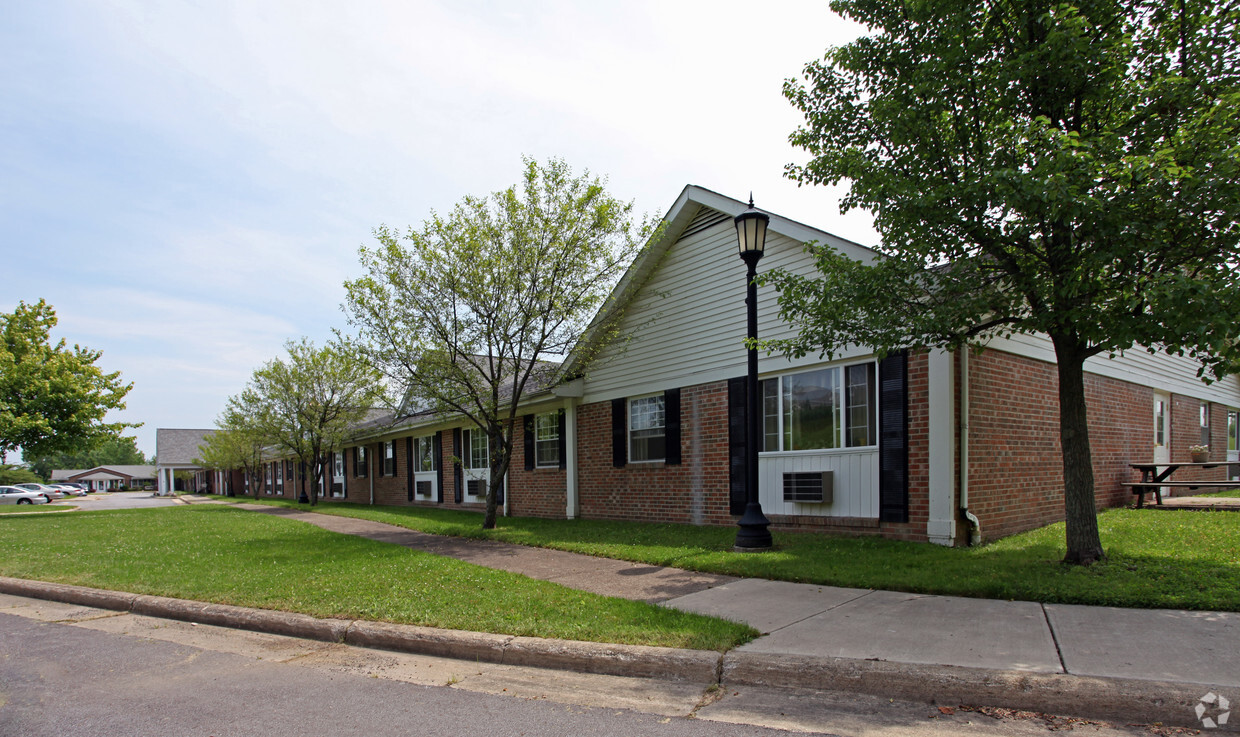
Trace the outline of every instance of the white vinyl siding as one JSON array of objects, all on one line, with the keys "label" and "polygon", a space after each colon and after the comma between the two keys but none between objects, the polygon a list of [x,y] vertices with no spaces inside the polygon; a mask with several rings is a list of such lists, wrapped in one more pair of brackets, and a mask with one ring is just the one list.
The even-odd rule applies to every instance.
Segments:
[{"label": "white vinyl siding", "polygon": [[[587,385],[587,402],[727,379],[746,373],[745,265],[737,254],[736,232],[730,216],[722,222],[684,238],[673,245],[643,289],[626,311],[619,331],[628,338],[604,349],[592,368]],[[812,260],[803,251],[803,243],[770,230],[765,254],[758,266],[759,273],[778,267],[802,273],[812,270]],[[790,329],[779,319],[775,290],[769,286],[758,289],[759,338],[791,337]],[[759,371],[771,373],[822,362],[815,354],[795,361],[759,352]],[[863,250],[820,232],[818,237],[860,254]],[[846,355],[863,356],[869,351],[851,348]]]}]

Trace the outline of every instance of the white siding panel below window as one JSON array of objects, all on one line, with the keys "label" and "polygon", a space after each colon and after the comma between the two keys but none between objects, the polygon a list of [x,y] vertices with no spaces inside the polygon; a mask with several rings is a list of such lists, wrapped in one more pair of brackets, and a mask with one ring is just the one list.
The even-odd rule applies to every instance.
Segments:
[{"label": "white siding panel below window", "polygon": [[[760,502],[765,513],[787,515],[875,518],[879,517],[879,460],[877,450],[867,449],[860,451],[835,451],[819,453],[765,453],[760,456],[759,465]],[[830,504],[784,503],[783,498],[783,474],[791,472],[818,472],[833,471],[834,501]]]}]

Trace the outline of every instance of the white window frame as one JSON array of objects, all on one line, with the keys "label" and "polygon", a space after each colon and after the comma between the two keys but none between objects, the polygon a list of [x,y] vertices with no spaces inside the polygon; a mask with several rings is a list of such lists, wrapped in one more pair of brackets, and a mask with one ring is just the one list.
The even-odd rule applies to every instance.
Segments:
[{"label": "white window frame", "polygon": [[[667,424],[665,398],[665,394],[660,393],[628,398],[626,406],[627,453],[629,463],[655,463],[664,462],[666,458],[666,442]],[[642,436],[635,438],[634,433],[647,433],[654,430],[661,430],[664,443],[664,453],[657,457],[650,457],[642,458],[635,452],[634,439],[643,440]],[[657,412],[662,416],[662,424],[634,429],[634,413],[635,405],[641,407],[658,404]],[[659,436],[652,433],[643,437],[649,439]]]},{"label": "white window frame", "polygon": [[382,441],[381,446],[380,471],[380,477],[397,477],[395,446],[394,441]]},{"label": "white window frame", "polygon": [[1199,414],[1199,421],[1201,438],[1200,443],[1203,445],[1211,445],[1210,403],[1204,401],[1200,403]]},{"label": "white window frame", "polygon": [[[533,424],[534,430],[534,442],[535,468],[560,468],[560,450],[559,411],[535,415]],[[549,447],[554,451],[554,458],[546,462],[543,461],[544,450]]]},{"label": "white window frame", "polygon": [[[359,446],[354,446],[352,453],[353,457],[353,478],[369,478],[370,474],[370,467],[367,448],[364,444]],[[365,475],[359,475],[358,470],[359,466],[364,466],[365,471]]]},{"label": "white window frame", "polygon": [[[833,364],[800,371],[792,371],[773,376],[763,377],[759,383],[763,446],[760,453],[793,453],[852,452],[877,449],[879,436],[877,424],[879,416],[877,361],[872,359]],[[829,447],[788,449],[788,438],[786,397],[790,395],[789,378],[830,371],[834,373],[834,436]],[[847,382],[850,367],[870,366],[866,373],[868,382],[867,403],[868,438],[873,441],[863,445],[852,445],[849,436],[849,411],[855,407],[850,401]],[[768,422],[775,419],[777,448],[768,448]],[[771,397],[765,389],[774,382],[774,413],[771,412]]]},{"label": "white window frame", "polygon": [[[425,473],[437,471],[439,466],[439,460],[434,453],[434,435],[428,435],[413,438],[414,462],[414,473]],[[426,467],[426,461],[430,462],[430,468]]]}]

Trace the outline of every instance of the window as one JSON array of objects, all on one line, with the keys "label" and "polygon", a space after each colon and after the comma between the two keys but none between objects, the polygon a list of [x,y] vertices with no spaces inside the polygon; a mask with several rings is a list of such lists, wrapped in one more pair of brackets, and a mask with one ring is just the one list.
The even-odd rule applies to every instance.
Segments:
[{"label": "window", "polygon": [[367,457],[366,446],[358,446],[353,448],[353,476],[356,478],[363,478],[368,476]]},{"label": "window", "polygon": [[763,451],[785,451],[831,449],[874,446],[877,442],[876,366],[873,361],[841,367],[837,366],[762,380],[760,388],[763,429]]},{"label": "window", "polygon": [[292,460],[286,460],[284,466],[285,464],[285,476],[287,480],[292,481],[295,479],[294,474],[294,466]]},{"label": "window", "polygon": [[467,456],[463,459],[466,468],[475,469],[485,469],[489,467],[487,435],[480,429],[472,428],[463,431],[463,448]]},{"label": "window", "polygon": [[437,470],[437,462],[434,451],[434,437],[432,436],[414,438],[414,466],[415,472],[430,472]]},{"label": "window", "polygon": [[535,450],[536,466],[542,468],[558,468],[560,461],[560,435],[559,424],[560,416],[559,411],[536,415],[534,419]]},{"label": "window", "polygon": [[629,460],[636,462],[661,460],[665,458],[665,445],[666,423],[664,395],[629,399]]},{"label": "window", "polygon": [[333,476],[339,479],[343,479],[345,474],[344,454],[341,452],[339,453],[332,453]]},{"label": "window", "polygon": [[1234,451],[1240,450],[1240,412],[1229,412],[1227,416],[1227,450]]},{"label": "window", "polygon": [[265,467],[265,493],[269,495],[274,494],[273,483],[272,465],[268,464]]},{"label": "window", "polygon": [[278,461],[274,463],[274,493],[278,495],[282,495],[284,486],[284,477],[282,472],[283,462]]},{"label": "window", "polygon": [[1206,402],[1200,403],[1200,443],[1203,445],[1209,445],[1211,442],[1210,425],[1210,405]]},{"label": "window", "polygon": [[396,477],[396,462],[393,441],[382,442],[382,457],[381,476]]}]

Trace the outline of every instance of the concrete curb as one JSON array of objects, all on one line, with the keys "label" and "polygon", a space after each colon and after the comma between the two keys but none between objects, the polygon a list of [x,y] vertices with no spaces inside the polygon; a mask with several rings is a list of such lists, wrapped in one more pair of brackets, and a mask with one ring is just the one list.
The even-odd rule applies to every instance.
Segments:
[{"label": "concrete curb", "polygon": [[142,615],[381,649],[475,661],[634,677],[654,677],[711,684],[718,681],[719,652],[699,651],[670,648],[521,637],[361,620],[322,619],[301,614],[103,590],[64,584],[0,577],[0,593],[75,604]]},{"label": "concrete curb", "polygon": [[[948,705],[996,706],[1120,722],[1199,727],[1193,709],[1204,694],[1217,689],[1209,684],[1166,682],[849,659],[754,653],[733,651],[721,656],[718,652],[510,636],[359,620],[321,619],[306,615],[119,592],[0,576],[0,593],[152,616],[365,647],[491,663],[633,677],[672,679],[729,687],[751,686],[841,691]],[[1240,720],[1221,731],[1240,731]]]},{"label": "concrete curb", "polygon": [[[1095,677],[868,660],[732,652],[724,655],[721,682],[725,687],[746,686],[831,690],[949,705],[993,706],[1127,723],[1156,723],[1198,728],[1202,725],[1195,720],[1194,709],[1203,695],[1219,689],[1209,684],[1151,681],[1110,677]],[[1236,730],[1236,725],[1227,725],[1222,731]]]}]

